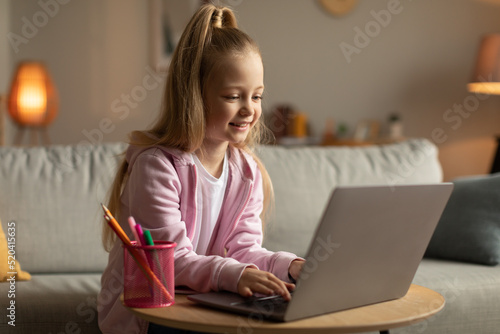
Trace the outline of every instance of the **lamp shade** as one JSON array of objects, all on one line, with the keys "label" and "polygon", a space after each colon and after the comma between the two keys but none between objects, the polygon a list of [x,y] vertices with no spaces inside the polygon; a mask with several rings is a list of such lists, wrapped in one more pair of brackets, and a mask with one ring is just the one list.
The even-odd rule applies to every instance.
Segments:
[{"label": "lamp shade", "polygon": [[500,34],[487,34],[482,38],[477,56],[475,68],[471,82],[467,85],[467,89],[471,92],[500,95]]},{"label": "lamp shade", "polygon": [[51,123],[57,114],[58,104],[58,98],[56,90],[46,68],[42,63],[36,62],[23,62],[18,65],[12,81],[8,104],[8,111],[13,120],[22,126],[46,126]]}]

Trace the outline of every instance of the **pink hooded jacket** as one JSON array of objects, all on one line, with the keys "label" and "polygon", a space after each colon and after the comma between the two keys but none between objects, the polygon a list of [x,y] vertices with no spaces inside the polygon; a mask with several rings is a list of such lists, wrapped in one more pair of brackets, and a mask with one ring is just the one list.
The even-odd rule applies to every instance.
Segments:
[{"label": "pink hooded jacket", "polygon": [[[237,292],[237,284],[244,268],[251,266],[273,273],[279,278],[288,282],[288,269],[291,262],[298,257],[288,252],[271,252],[261,247],[262,239],[262,226],[259,216],[263,207],[262,177],[256,163],[251,156],[235,148],[228,148],[229,173],[224,200],[219,217],[210,241],[206,255],[199,255],[194,252],[192,242],[196,221],[197,190],[198,174],[190,154],[159,146],[146,148],[131,145],[127,151],[126,157],[129,176],[122,195],[119,221],[126,233],[132,238],[132,233],[126,222],[128,216],[133,216],[138,223],[151,231],[153,239],[175,241],[177,245],[175,251],[175,286],[185,286],[200,292],[225,290]],[[120,296],[122,292],[123,250],[118,240],[109,254],[109,261],[101,279],[101,290],[98,297],[98,315],[99,327],[103,333],[147,333],[148,323],[134,316],[121,305]]]}]

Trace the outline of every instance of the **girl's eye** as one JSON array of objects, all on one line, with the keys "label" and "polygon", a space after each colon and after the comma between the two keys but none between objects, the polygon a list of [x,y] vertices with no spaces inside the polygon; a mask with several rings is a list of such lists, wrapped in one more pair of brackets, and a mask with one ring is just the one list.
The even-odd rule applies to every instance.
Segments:
[{"label": "girl's eye", "polygon": [[235,95],[231,96],[226,96],[225,98],[228,100],[233,101],[238,99],[240,97],[238,96]]},{"label": "girl's eye", "polygon": [[257,101],[259,100],[262,100],[263,98],[263,96],[261,95],[257,95],[252,98]]}]

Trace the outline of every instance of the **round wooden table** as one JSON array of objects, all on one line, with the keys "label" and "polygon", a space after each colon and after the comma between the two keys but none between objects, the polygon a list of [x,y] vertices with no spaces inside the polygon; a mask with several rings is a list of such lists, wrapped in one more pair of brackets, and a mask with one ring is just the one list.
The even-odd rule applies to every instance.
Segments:
[{"label": "round wooden table", "polygon": [[407,326],[422,321],[438,312],[444,307],[445,301],[443,296],[433,290],[420,286],[412,284],[407,294],[399,299],[313,317],[289,322],[272,322],[263,320],[259,315],[246,316],[218,310],[199,305],[188,300],[186,295],[176,295],[174,305],[163,308],[127,308],[139,317],[151,322],[165,326],[188,330],[212,333],[242,333],[263,334],[277,334],[281,333],[294,334],[327,333],[354,333],[374,331],[385,333],[392,328]]}]

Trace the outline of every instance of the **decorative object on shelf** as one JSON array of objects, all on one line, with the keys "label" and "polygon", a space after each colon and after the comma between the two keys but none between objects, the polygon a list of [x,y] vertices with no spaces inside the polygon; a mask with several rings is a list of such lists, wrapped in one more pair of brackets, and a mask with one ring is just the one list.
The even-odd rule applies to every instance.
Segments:
[{"label": "decorative object on shelf", "polygon": [[304,138],[308,136],[308,118],[306,113],[302,112],[294,112],[292,116],[292,121],[290,129],[290,131],[288,135],[295,138]]},{"label": "decorative object on shelf", "polygon": [[331,14],[338,17],[345,15],[354,9],[358,2],[358,0],[319,0],[319,2],[323,8]]},{"label": "decorative object on shelf", "polygon": [[328,118],[325,123],[325,129],[323,133],[322,138],[321,145],[328,145],[328,144],[336,141],[337,139],[337,134],[335,128],[335,122],[333,118]]},{"label": "decorative object on shelf", "polygon": [[275,140],[274,144],[291,146],[302,145],[308,145],[316,142],[318,139],[309,137],[308,115],[306,113],[297,110],[289,104],[282,104],[274,107],[266,117],[266,125],[272,132]]},{"label": "decorative object on shelf", "polygon": [[368,146],[389,144],[397,142],[403,139],[402,137],[397,139],[379,137],[380,128],[380,123],[376,120],[366,120],[358,122],[353,135],[349,137],[344,136],[346,135],[348,129],[346,125],[341,123],[337,128],[335,133],[334,129],[335,124],[332,119],[327,120],[325,130],[323,134],[321,142],[319,144],[323,146]]},{"label": "decorative object on shelf", "polygon": [[378,138],[379,134],[380,125],[378,121],[372,120],[366,120],[358,123],[355,130],[354,136],[354,140],[362,142],[365,141],[370,141],[375,140]]},{"label": "decorative object on shelf", "polygon": [[[488,34],[482,37],[478,53],[472,79],[467,85],[468,91],[481,94],[485,94],[500,95],[500,34]],[[500,136],[497,136],[497,150],[491,168],[491,173],[500,172]]]},{"label": "decorative object on shelf", "polygon": [[42,63],[30,61],[31,62],[21,62],[18,66],[13,78],[8,99],[8,111],[11,117],[18,126],[18,131],[14,143],[16,145],[21,145],[24,133],[27,128],[31,129],[31,144],[38,144],[38,139],[37,132],[42,135],[43,144],[48,145],[50,141],[47,130],[47,126],[53,121],[57,114],[59,101],[57,92],[46,67]]},{"label": "decorative object on shelf", "polygon": [[402,122],[401,117],[398,113],[394,112],[389,115],[388,119],[389,127],[389,138],[393,140],[397,140],[403,137],[403,126]]},{"label": "decorative object on shelf", "polygon": [[325,128],[323,132],[321,140],[320,145],[326,146],[343,144],[347,142],[353,141],[345,137],[348,131],[348,127],[346,123],[341,123],[337,125],[333,118],[328,118],[325,122]]},{"label": "decorative object on shelf", "polygon": [[292,130],[294,114],[294,108],[290,105],[284,104],[275,106],[272,110],[267,121],[267,126],[272,132],[276,140],[279,141],[281,138],[289,136]]},{"label": "decorative object on shelf", "polygon": [[337,137],[339,138],[343,138],[347,135],[349,130],[349,126],[345,123],[339,123],[337,127],[336,134]]}]

